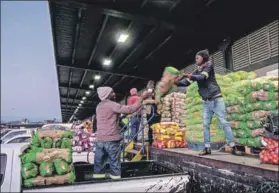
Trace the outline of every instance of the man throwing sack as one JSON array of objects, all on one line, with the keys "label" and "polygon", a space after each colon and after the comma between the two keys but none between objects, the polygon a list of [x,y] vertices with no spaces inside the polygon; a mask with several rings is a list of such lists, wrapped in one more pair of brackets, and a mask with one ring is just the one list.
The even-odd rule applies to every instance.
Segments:
[{"label": "man throwing sack", "polygon": [[231,153],[235,155],[241,155],[242,153],[237,150],[234,141],[234,137],[233,137],[231,128],[226,118],[226,109],[223,97],[222,97],[220,88],[215,78],[215,74],[214,69],[212,64],[209,60],[209,53],[205,50],[197,52],[195,61],[198,68],[191,74],[181,75],[178,79],[177,86],[182,86],[186,87],[190,85],[193,81],[197,82],[199,89],[199,94],[202,98],[204,102],[203,103],[203,122],[204,140],[205,148],[198,155],[206,155],[211,154],[210,141],[210,126],[213,115],[215,114],[218,120],[220,126],[224,129],[226,138],[231,148]]}]

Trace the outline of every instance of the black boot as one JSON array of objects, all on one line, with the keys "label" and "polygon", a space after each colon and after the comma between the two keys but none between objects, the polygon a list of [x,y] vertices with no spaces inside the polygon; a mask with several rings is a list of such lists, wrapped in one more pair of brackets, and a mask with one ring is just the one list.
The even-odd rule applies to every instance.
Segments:
[{"label": "black boot", "polygon": [[237,150],[237,148],[238,147],[235,146],[231,147],[231,153],[234,155],[243,156],[244,154],[244,152]]},{"label": "black boot", "polygon": [[205,147],[204,150],[203,150],[198,154],[201,156],[207,155],[211,154],[211,149],[209,147]]}]

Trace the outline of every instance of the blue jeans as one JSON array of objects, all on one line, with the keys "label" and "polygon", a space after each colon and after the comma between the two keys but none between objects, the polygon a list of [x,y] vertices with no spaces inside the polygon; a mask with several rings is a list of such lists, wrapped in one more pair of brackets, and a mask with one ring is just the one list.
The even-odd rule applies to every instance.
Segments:
[{"label": "blue jeans", "polygon": [[110,175],[112,178],[115,177],[121,177],[121,165],[120,154],[121,150],[120,145],[120,141],[115,141],[111,142],[97,142],[95,143],[96,147],[94,161],[94,176],[96,176],[101,178],[105,177],[105,166],[107,161],[108,161],[110,168]]},{"label": "blue jeans", "polygon": [[137,140],[138,136],[134,136],[138,133],[140,125],[140,118],[139,116],[135,116],[130,119],[131,123],[131,133],[130,137],[132,138],[134,137],[133,141],[135,142],[133,143],[137,143]]},{"label": "blue jeans", "polygon": [[203,104],[203,123],[204,137],[204,141],[205,147],[210,147],[210,126],[212,119],[213,115],[215,114],[219,123],[220,128],[223,128],[225,132],[226,139],[230,146],[235,146],[234,139],[231,128],[227,120],[226,119],[226,109],[224,101],[225,100],[221,97],[216,99],[212,101],[204,101]]}]

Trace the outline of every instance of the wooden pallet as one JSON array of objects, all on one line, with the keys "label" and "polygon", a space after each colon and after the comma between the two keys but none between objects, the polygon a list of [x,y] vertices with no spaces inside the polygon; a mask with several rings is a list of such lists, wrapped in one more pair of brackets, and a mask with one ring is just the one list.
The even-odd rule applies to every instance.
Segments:
[{"label": "wooden pallet", "polygon": [[[240,150],[240,152],[242,148],[243,152],[243,153],[247,154],[246,155],[258,157],[259,155],[259,153],[254,153],[252,150],[253,147],[245,146],[236,145],[238,146],[238,150]],[[231,152],[231,147],[227,145],[225,147],[225,152]]]}]

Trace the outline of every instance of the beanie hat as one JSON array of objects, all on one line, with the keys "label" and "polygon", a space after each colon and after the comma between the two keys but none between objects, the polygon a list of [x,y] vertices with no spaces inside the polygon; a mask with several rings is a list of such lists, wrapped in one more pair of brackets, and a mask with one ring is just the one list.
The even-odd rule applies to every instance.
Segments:
[{"label": "beanie hat", "polygon": [[114,90],[110,87],[98,87],[97,90],[98,95],[100,99],[100,100],[104,100],[108,99],[109,96],[113,91]]},{"label": "beanie hat", "polygon": [[203,63],[208,61],[209,59],[209,54],[207,50],[202,50],[196,53],[198,54],[195,55],[198,55],[202,57],[203,59]]},{"label": "beanie hat", "polygon": [[130,91],[131,96],[137,95],[137,89],[136,88],[132,88]]}]

